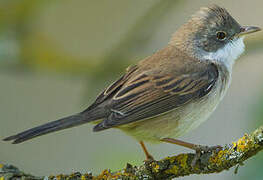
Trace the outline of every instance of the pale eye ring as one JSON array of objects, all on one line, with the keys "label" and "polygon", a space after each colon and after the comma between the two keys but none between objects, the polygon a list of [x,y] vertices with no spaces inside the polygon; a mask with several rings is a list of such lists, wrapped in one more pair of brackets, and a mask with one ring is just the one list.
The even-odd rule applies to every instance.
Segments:
[{"label": "pale eye ring", "polygon": [[222,31],[218,31],[216,34],[217,39],[223,41],[221,40],[225,40],[227,35],[226,32]]}]

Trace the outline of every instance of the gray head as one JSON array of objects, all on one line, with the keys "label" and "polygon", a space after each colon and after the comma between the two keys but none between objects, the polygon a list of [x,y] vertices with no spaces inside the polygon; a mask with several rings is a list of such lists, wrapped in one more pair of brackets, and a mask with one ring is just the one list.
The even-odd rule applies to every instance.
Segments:
[{"label": "gray head", "polygon": [[[216,5],[212,5],[212,6],[201,8],[197,13],[193,15],[191,19],[185,24],[176,32],[171,40],[170,44],[174,45],[182,50],[200,58],[200,56],[210,59],[214,58],[213,54],[221,50],[221,53],[236,53],[234,54],[225,54],[226,57],[232,56],[236,56],[232,58],[237,58],[243,51],[244,47],[242,35],[246,34],[260,30],[259,28],[250,26],[241,26],[227,11],[227,10]],[[216,57],[219,59],[220,57]]]},{"label": "gray head", "polygon": [[235,38],[235,36],[241,32],[241,27],[239,24],[225,9],[215,5],[209,7],[203,8],[194,15],[188,24],[192,26],[196,26],[198,30],[196,31],[194,36],[194,40],[197,44],[196,45],[204,50],[208,52],[214,52],[224,46]]}]

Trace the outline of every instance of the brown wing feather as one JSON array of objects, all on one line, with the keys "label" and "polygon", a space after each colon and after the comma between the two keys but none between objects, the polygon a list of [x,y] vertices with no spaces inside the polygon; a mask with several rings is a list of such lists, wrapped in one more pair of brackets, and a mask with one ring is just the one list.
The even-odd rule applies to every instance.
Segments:
[{"label": "brown wing feather", "polygon": [[85,113],[100,107],[101,104],[103,104],[102,107],[103,110],[107,115],[107,113],[106,108],[105,111],[104,110],[104,105],[106,101],[116,94],[129,79],[132,75],[138,68],[138,66],[136,65],[132,66],[131,66],[126,69],[126,73],[119,78],[119,79],[114,82],[109,86],[101,93],[100,93],[96,99],[93,104],[92,104],[85,110],[81,113]]},{"label": "brown wing feather", "polygon": [[204,63],[204,67],[199,70],[201,71],[190,71],[191,73],[182,74],[179,76],[175,76],[172,74],[156,76],[152,75],[147,75],[144,73],[139,74],[134,78],[127,80],[117,92],[107,101],[107,107],[110,112],[106,119],[94,127],[94,131],[98,131],[141,120],[160,115],[189,102],[193,101],[206,95],[210,92],[218,78],[218,72],[217,68],[214,64]]}]

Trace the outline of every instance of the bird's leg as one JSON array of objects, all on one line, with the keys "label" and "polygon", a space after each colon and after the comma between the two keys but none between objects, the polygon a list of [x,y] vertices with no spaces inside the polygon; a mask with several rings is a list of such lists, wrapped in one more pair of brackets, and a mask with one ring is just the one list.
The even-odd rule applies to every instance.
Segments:
[{"label": "bird's leg", "polygon": [[145,143],[144,145],[143,141],[139,141],[140,144],[146,156],[146,161],[153,161],[154,159],[152,155],[150,154],[146,148]]},{"label": "bird's leg", "polygon": [[197,150],[197,148],[199,145],[194,144],[179,140],[171,138],[164,138],[160,140],[167,143],[169,143],[174,144],[188,148],[193,150]]},{"label": "bird's leg", "polygon": [[219,146],[210,146],[212,147],[200,145],[190,143],[176,139],[170,138],[164,138],[160,140],[167,143],[169,143],[174,144],[188,148],[194,150],[198,152],[198,151],[202,152],[206,152],[218,149],[218,148],[220,149],[223,147]]},{"label": "bird's leg", "polygon": [[167,143],[171,143],[174,144],[188,148],[189,148],[196,151],[196,155],[192,163],[192,166],[195,166],[196,163],[198,159],[199,160],[202,154],[202,153],[215,151],[220,150],[223,148],[220,146],[211,146],[211,147],[200,145],[194,144],[179,140],[171,138],[164,138],[160,140]]}]

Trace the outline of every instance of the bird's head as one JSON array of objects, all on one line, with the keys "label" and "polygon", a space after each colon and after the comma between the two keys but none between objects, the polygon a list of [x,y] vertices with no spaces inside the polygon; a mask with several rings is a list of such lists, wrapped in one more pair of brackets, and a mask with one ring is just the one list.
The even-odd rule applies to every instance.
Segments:
[{"label": "bird's head", "polygon": [[211,6],[202,8],[185,24],[174,34],[170,42],[171,45],[175,45],[177,47],[181,50],[190,54],[200,59],[208,59],[216,61],[221,61],[225,63],[230,63],[231,66],[236,58],[237,59],[244,50],[244,46],[243,39],[244,35],[255,32],[260,30],[260,28],[252,26],[241,26],[227,11],[227,10],[216,5],[211,5]]}]

